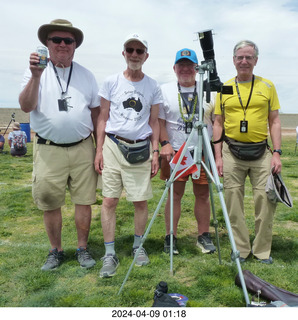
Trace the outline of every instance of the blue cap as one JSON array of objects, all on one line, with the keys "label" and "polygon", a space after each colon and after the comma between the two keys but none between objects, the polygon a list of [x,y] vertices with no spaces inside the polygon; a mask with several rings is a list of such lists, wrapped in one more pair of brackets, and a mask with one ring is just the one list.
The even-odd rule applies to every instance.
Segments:
[{"label": "blue cap", "polygon": [[185,48],[180,50],[179,50],[176,55],[175,64],[181,60],[183,59],[187,59],[193,62],[194,63],[198,64],[198,60],[196,54],[193,50]]}]

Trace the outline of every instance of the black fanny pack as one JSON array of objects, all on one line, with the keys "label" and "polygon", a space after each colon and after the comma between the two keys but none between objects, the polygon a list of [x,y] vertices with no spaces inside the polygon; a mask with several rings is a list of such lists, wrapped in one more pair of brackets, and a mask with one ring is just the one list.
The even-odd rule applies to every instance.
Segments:
[{"label": "black fanny pack", "polygon": [[151,140],[147,139],[141,142],[138,142],[132,145],[128,145],[123,143],[116,138],[112,135],[108,135],[117,145],[119,149],[122,153],[124,157],[129,163],[134,164],[144,162],[148,160],[150,156],[150,141]]},{"label": "black fanny pack", "polygon": [[225,136],[224,140],[227,144],[232,154],[239,159],[244,160],[257,160],[261,158],[264,154],[267,147],[267,140],[264,140],[260,142],[256,143],[246,143],[237,141],[232,139]]}]

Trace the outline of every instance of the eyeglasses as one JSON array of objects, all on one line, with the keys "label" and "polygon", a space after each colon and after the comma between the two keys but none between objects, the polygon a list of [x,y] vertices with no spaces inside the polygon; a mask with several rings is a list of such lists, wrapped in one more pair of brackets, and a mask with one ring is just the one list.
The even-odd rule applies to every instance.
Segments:
[{"label": "eyeglasses", "polygon": [[48,38],[49,41],[50,39],[53,43],[58,44],[60,44],[63,40],[66,45],[69,45],[75,42],[75,39],[71,38],[53,37],[52,38]]},{"label": "eyeglasses", "polygon": [[144,54],[145,52],[145,50],[143,49],[126,48],[125,47],[125,51],[130,54],[132,54],[135,50],[137,54],[140,55]]},{"label": "eyeglasses", "polygon": [[241,61],[245,59],[244,58],[248,61],[251,61],[256,57],[252,56],[235,56],[235,57],[237,61]]}]

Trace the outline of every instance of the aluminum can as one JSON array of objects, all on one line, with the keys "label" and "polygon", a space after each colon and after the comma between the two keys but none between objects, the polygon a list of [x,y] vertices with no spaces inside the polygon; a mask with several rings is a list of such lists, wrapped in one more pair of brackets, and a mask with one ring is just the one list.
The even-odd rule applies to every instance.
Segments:
[{"label": "aluminum can", "polygon": [[46,68],[48,60],[48,52],[46,47],[40,46],[38,48],[37,46],[36,52],[38,53],[39,57],[39,61],[38,66],[41,68]]}]

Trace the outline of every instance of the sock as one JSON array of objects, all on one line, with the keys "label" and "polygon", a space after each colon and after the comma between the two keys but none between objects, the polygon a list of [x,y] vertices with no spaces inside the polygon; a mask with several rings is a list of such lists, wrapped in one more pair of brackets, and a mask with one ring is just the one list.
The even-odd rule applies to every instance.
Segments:
[{"label": "sock", "polygon": [[144,237],[142,236],[134,235],[134,239],[133,248],[136,248],[140,246],[142,238]]},{"label": "sock", "polygon": [[104,243],[105,247],[105,255],[106,255],[110,254],[115,255],[115,242],[113,241],[111,242],[106,242]]}]

